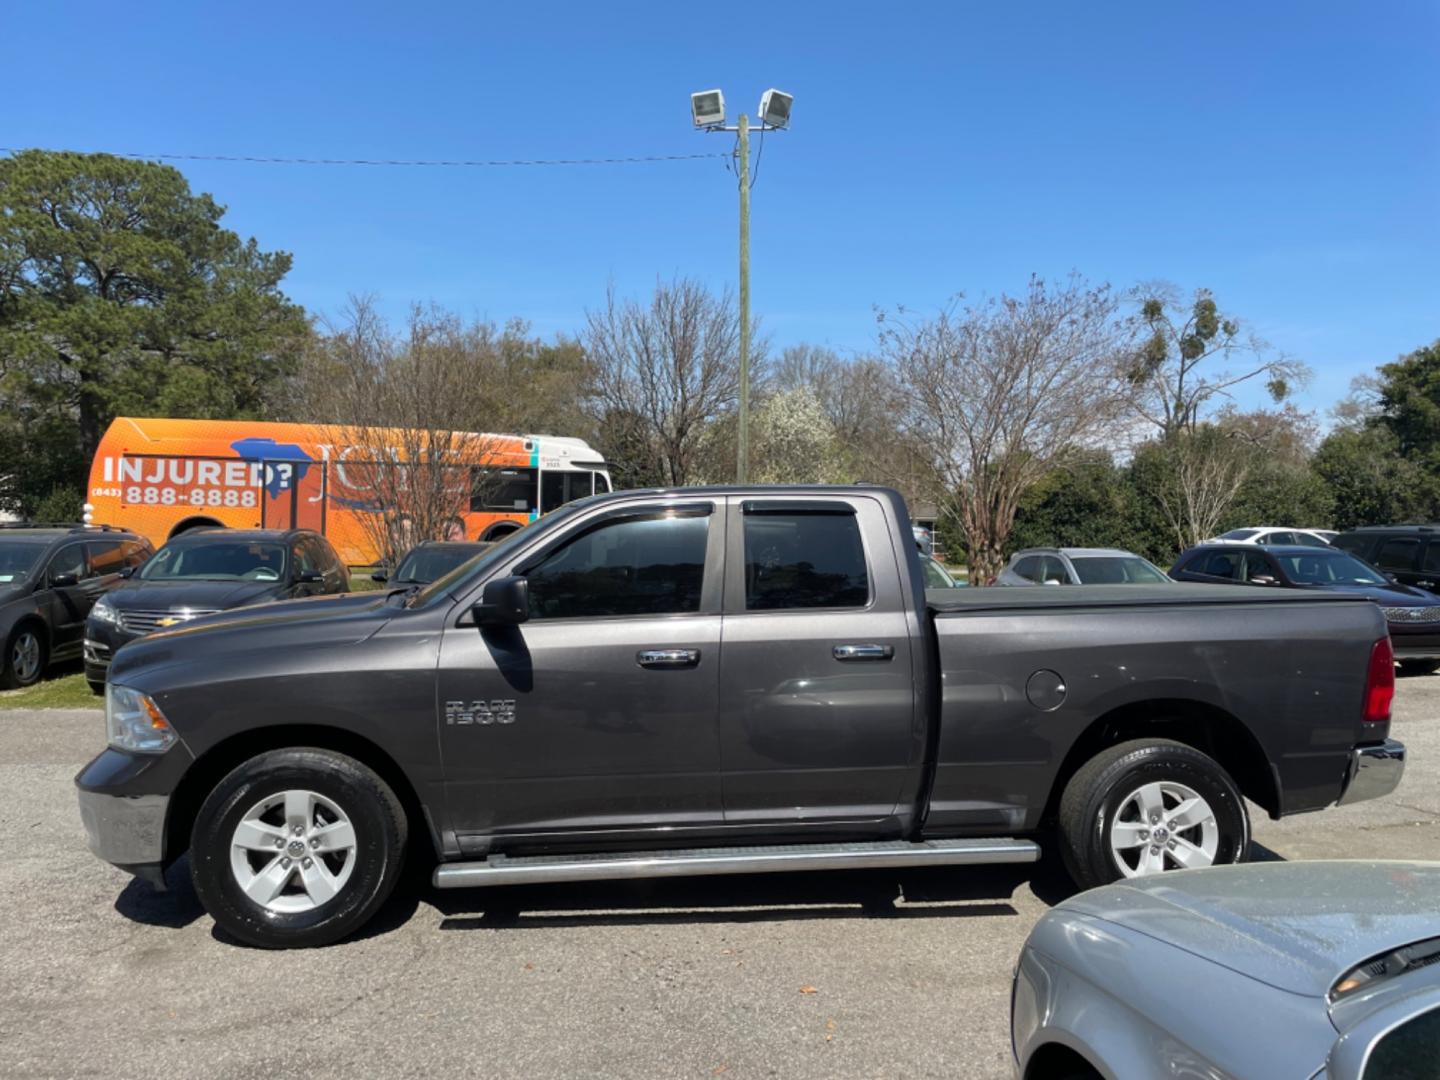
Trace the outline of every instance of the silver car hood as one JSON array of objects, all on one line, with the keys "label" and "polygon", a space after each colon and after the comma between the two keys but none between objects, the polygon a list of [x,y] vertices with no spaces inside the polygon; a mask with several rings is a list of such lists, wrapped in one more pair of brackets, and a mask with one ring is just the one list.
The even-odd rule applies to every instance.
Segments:
[{"label": "silver car hood", "polygon": [[1440,935],[1440,862],[1330,861],[1326,862],[1266,863],[1177,872],[1123,882],[1079,894],[1056,908],[1098,917],[1170,944],[1280,989],[1313,996],[1325,995],[1343,973],[1367,958],[1419,940]]}]

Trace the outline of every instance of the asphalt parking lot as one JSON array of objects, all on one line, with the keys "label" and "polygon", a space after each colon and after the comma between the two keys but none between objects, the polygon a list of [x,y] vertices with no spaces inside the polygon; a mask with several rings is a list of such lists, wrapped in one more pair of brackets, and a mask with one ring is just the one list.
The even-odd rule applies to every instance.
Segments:
[{"label": "asphalt parking lot", "polygon": [[[419,880],[390,903],[371,934],[326,950],[271,954],[218,940],[191,890],[185,861],[170,870],[171,892],[159,895],[89,856],[75,807],[71,777],[103,743],[103,720],[95,710],[0,713],[0,1046],[0,1075],[150,1077],[411,1076],[638,1077],[996,1077],[1009,1075],[1007,1014],[1010,968],[1031,925],[1067,888],[1054,868],[826,874],[437,893]],[[1256,818],[1258,856],[1440,858],[1440,676],[1400,681],[1394,731],[1412,751],[1407,778],[1392,798],[1276,823]]]}]

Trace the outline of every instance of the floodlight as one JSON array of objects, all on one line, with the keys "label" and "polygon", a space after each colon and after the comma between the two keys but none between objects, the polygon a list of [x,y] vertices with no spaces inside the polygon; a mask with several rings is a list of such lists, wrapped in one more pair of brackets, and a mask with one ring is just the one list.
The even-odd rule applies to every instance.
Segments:
[{"label": "floodlight", "polygon": [[779,129],[786,128],[789,123],[793,101],[793,95],[772,88],[765,91],[760,101],[758,114],[762,124]]},{"label": "floodlight", "polygon": [[717,89],[692,93],[691,98],[694,127],[701,128],[722,125],[725,119],[725,109],[723,92]]}]

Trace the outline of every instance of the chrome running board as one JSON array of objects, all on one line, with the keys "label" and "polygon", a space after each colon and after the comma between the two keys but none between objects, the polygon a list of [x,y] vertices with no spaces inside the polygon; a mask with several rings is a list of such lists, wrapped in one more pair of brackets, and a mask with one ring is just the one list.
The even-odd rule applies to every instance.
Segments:
[{"label": "chrome running board", "polygon": [[684,850],[517,857],[494,855],[485,860],[440,864],[432,877],[437,888],[629,879],[827,870],[922,867],[948,865],[1034,863],[1041,853],[1037,843],[1021,838],[870,842],[688,849]]}]

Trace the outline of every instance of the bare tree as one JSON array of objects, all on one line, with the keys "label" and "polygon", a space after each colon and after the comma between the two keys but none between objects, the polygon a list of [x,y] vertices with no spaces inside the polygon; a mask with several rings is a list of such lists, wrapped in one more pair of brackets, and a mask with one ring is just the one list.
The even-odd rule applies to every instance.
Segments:
[{"label": "bare tree", "polygon": [[[1217,399],[1229,400],[1234,387],[1261,378],[1275,402],[1284,401],[1295,385],[1308,379],[1308,367],[1289,357],[1273,354],[1269,345],[1253,334],[1245,334],[1239,320],[1221,314],[1209,289],[1197,289],[1187,309],[1179,289],[1168,282],[1155,282],[1138,286],[1131,295],[1139,305],[1139,325],[1145,337],[1136,351],[1120,357],[1131,410],[1166,440],[1179,431],[1193,431],[1200,422],[1202,410]],[[1231,361],[1240,361],[1237,369],[1215,370],[1218,365]]]},{"label": "bare tree", "polygon": [[[584,341],[593,369],[592,398],[603,429],[607,417],[625,417],[628,437],[642,436],[665,483],[677,486],[692,482],[705,427],[734,407],[738,393],[738,314],[729,291],[717,296],[693,279],[679,278],[668,283],[658,283],[648,303],[618,299],[612,286],[604,310],[588,312]],[[757,375],[762,371],[763,346],[753,350],[752,365]]]},{"label": "bare tree", "polygon": [[1152,442],[1137,455],[1137,478],[1142,489],[1149,491],[1175,538],[1178,551],[1198,544],[1215,535],[1249,475],[1255,452],[1239,432],[1207,423],[1194,430],[1181,432],[1171,439]]},{"label": "bare tree", "polygon": [[1068,456],[1099,442],[1122,401],[1115,357],[1125,349],[1125,331],[1117,317],[1118,301],[1107,286],[1093,287],[1074,277],[1053,290],[1034,277],[1022,297],[1005,296],[973,308],[953,307],[928,320],[893,319],[882,314],[881,346],[893,363],[908,397],[905,418],[909,431],[930,449],[939,486],[936,502],[960,525],[970,549],[971,583],[990,584],[1002,568],[1004,548],[1021,497]]},{"label": "bare tree", "polygon": [[494,385],[498,358],[493,327],[483,323],[465,325],[452,315],[432,309],[412,308],[404,333],[394,334],[368,297],[352,298],[342,325],[329,327],[318,354],[307,363],[300,390],[310,419],[322,426],[332,447],[330,496],[346,500],[356,511],[372,547],[390,561],[421,540],[446,538],[470,508],[472,497],[495,479],[488,465],[498,447],[497,437],[476,431],[489,426],[496,405],[487,388]]}]

